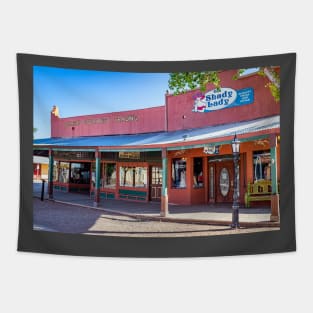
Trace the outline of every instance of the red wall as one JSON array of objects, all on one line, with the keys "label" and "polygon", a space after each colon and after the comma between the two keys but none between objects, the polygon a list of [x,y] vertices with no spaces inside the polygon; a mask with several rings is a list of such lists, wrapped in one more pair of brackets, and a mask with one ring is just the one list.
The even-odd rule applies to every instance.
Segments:
[{"label": "red wall", "polygon": [[[168,151],[168,195],[169,203],[176,204],[188,205],[206,203],[208,202],[209,187],[208,162],[211,156],[208,156],[204,153],[202,148],[172,151]],[[240,147],[241,158],[240,163],[240,196],[239,200],[241,204],[244,204],[244,198],[247,188],[247,184],[253,182],[253,152],[256,151],[270,150],[269,138],[263,140],[259,140],[248,142],[243,142]],[[186,188],[172,188],[172,160],[175,158],[181,158],[185,158],[187,166],[186,173]],[[194,157],[203,157],[204,183],[204,187],[197,189],[193,188],[193,165]],[[220,146],[220,156],[232,154],[231,144],[225,144]],[[278,181],[280,181],[280,145],[277,145],[277,165]],[[215,184],[215,189],[218,187]]]},{"label": "red wall", "polygon": [[[231,108],[227,108],[210,112],[206,112],[202,113],[198,112],[192,112],[195,96],[199,91],[188,92],[184,94],[176,96],[168,94],[166,98],[168,119],[168,131],[177,130],[187,128],[199,128],[207,126],[229,123],[236,121],[252,120],[257,118],[279,114],[280,110],[280,104],[276,103],[268,88],[264,87],[268,82],[267,78],[255,75],[235,80],[231,79],[236,72],[236,70],[220,72],[221,83],[221,87],[229,87],[236,90],[250,87],[254,89],[254,103]],[[207,91],[213,90],[214,86],[210,84],[207,89]]]},{"label": "red wall", "polygon": [[[195,128],[260,118],[262,117],[276,115],[280,113],[280,103],[276,103],[268,88],[264,87],[268,82],[267,78],[258,75],[254,75],[236,80],[231,79],[236,72],[236,70],[220,71],[221,87],[228,87],[236,90],[246,88],[254,88],[254,102],[250,104],[222,109],[211,112],[193,112],[195,97],[199,91],[192,91],[178,96],[170,95],[165,95],[165,105],[151,108],[120,112],[91,115],[62,118],[58,117],[58,109],[55,114],[51,112],[51,137],[64,137],[91,136],[115,134],[131,134],[164,131],[166,130],[171,131],[182,129]],[[207,91],[214,90],[214,85],[208,85]]]},{"label": "red wall", "polygon": [[66,137],[91,136],[117,134],[133,134],[140,133],[164,131],[165,125],[165,106],[160,106],[158,107],[128,111],[109,113],[62,118],[58,117],[53,113],[51,113],[51,137]]}]

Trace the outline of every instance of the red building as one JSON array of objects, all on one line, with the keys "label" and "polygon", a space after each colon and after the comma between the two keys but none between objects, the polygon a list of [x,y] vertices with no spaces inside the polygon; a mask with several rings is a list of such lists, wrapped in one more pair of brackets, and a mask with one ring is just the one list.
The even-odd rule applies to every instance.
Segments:
[{"label": "red building", "polygon": [[214,90],[214,85],[208,85],[206,93],[202,94],[198,90],[179,95],[165,94],[164,105],[151,108],[111,113],[61,118],[57,107],[53,107],[51,114],[51,138],[34,140],[34,154],[41,155],[49,153],[50,161],[49,189],[51,197],[54,189],[69,191],[87,192],[94,196],[96,205],[101,199],[111,198],[141,201],[161,201],[161,213],[167,213],[167,202],[187,205],[211,203],[232,203],[233,199],[234,165],[231,144],[235,134],[240,141],[239,176],[239,197],[241,205],[254,206],[259,204],[272,206],[272,220],[278,219],[280,167],[280,104],[275,101],[266,85],[267,78],[256,75],[252,75],[233,80],[236,70],[220,71],[221,90]]}]

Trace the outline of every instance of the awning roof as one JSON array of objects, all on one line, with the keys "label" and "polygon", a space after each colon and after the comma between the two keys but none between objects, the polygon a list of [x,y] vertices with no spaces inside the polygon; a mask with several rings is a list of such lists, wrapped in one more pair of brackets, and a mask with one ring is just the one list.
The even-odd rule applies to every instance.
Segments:
[{"label": "awning roof", "polygon": [[81,147],[122,147],[130,148],[133,146],[147,148],[150,146],[165,146],[180,143],[184,145],[192,144],[192,142],[227,137],[236,135],[251,134],[263,131],[278,128],[280,128],[280,116],[273,116],[254,120],[246,121],[202,128],[181,130],[177,131],[152,133],[129,135],[117,135],[95,136],[86,137],[64,138],[58,138],[36,139],[33,143],[35,147],[46,146]]}]

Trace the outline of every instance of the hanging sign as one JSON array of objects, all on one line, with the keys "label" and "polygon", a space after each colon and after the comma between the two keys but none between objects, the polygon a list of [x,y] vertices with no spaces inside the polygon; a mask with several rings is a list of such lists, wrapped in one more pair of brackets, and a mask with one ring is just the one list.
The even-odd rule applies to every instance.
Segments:
[{"label": "hanging sign", "polygon": [[140,159],[140,152],[119,152],[119,158],[124,159]]},{"label": "hanging sign", "polygon": [[206,146],[204,146],[203,152],[206,154],[211,154],[209,155],[215,154],[219,154],[219,150],[220,146],[210,145]]},{"label": "hanging sign", "polygon": [[209,112],[231,107],[244,105],[254,103],[254,92],[253,88],[246,88],[238,90],[235,90],[231,88],[226,88],[222,87],[224,88],[216,89],[212,90],[203,95],[198,95],[195,99],[194,105],[193,112]]}]

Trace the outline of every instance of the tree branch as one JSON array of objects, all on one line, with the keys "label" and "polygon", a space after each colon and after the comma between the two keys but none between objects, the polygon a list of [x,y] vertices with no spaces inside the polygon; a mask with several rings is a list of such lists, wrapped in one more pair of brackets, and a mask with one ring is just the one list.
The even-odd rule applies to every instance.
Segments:
[{"label": "tree branch", "polygon": [[264,73],[271,82],[278,88],[280,88],[280,82],[279,78],[277,74],[272,68],[268,67],[264,67]]}]

